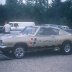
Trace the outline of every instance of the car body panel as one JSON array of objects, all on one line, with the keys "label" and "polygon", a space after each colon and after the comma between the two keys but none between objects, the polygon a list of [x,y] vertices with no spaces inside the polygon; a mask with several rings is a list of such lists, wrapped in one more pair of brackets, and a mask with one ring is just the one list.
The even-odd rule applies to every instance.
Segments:
[{"label": "car body panel", "polygon": [[[59,32],[59,34],[53,35],[37,35],[38,31],[39,33],[40,27],[40,25],[33,35],[29,34],[31,35],[19,34],[21,35],[17,34],[19,35],[10,35],[6,37],[1,38],[2,41],[5,46],[13,48],[11,47],[13,47],[17,44],[20,43],[24,43],[29,47],[27,48],[32,48],[41,47],[44,48],[42,47],[46,48],[45,47],[49,48],[50,46],[54,46],[58,47],[58,46],[63,44],[64,41],[71,41],[72,43],[72,34],[70,34],[60,29]],[[46,26],[46,28],[47,28],[47,27]],[[37,49],[38,49],[39,48],[37,48]]]}]

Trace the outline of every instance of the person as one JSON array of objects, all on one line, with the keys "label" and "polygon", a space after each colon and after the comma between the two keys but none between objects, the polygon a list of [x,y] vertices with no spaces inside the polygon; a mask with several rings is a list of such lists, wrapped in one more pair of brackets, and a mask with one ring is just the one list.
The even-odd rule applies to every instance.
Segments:
[{"label": "person", "polygon": [[10,33],[11,27],[7,22],[5,22],[4,29],[6,34]]}]

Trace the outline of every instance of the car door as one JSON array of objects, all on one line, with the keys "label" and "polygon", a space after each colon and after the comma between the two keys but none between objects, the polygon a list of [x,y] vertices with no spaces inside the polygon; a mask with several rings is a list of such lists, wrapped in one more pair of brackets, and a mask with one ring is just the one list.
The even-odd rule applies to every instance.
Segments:
[{"label": "car door", "polygon": [[56,40],[57,42],[58,30],[54,30],[53,28],[41,28],[37,34],[36,33],[36,38],[34,46],[41,46],[39,47],[51,46],[55,45]]}]

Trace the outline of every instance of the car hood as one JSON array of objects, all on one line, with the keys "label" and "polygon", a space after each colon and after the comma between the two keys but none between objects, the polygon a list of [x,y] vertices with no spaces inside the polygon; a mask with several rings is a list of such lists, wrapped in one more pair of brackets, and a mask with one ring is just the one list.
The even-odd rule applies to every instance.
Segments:
[{"label": "car hood", "polygon": [[18,37],[26,37],[31,35],[25,35],[21,33],[19,34],[14,34],[16,35],[10,34],[4,34],[0,35],[0,40],[5,39]]}]

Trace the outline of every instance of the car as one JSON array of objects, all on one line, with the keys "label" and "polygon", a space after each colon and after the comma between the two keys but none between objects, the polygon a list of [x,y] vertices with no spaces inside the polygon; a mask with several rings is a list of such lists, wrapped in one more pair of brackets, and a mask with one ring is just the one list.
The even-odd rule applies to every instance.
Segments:
[{"label": "car", "polygon": [[23,29],[27,26],[35,26],[35,22],[19,22],[15,21],[17,22],[9,22],[9,25],[11,25],[11,30],[19,30]]},{"label": "car", "polygon": [[21,34],[17,35],[11,35],[4,37],[0,38],[0,50],[7,56],[12,56],[19,59],[24,57],[26,52],[29,52],[38,51],[52,49],[50,50],[58,51],[63,52],[61,53],[68,55],[66,54],[71,54],[72,48],[71,43],[72,45],[72,34],[69,33],[59,28],[44,26],[30,26],[28,27],[27,27],[23,30]]}]

